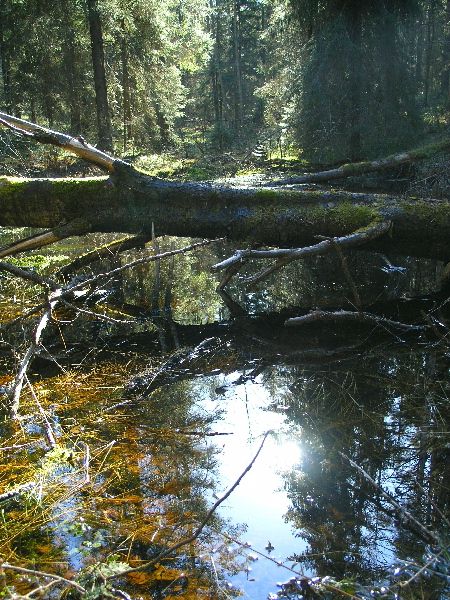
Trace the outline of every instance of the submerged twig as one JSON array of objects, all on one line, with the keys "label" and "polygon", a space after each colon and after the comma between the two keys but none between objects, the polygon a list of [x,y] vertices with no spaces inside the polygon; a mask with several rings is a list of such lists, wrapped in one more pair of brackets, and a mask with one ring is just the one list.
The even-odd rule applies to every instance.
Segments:
[{"label": "submerged twig", "polygon": [[256,453],[251,461],[235,482],[223,496],[217,500],[197,527],[192,535],[184,539],[158,554],[155,558],[139,566],[124,571],[118,575],[113,575],[107,578],[109,579],[125,575],[129,573],[143,570],[153,566],[182,547],[190,544],[197,539],[217,509],[233,492],[239,485],[244,477],[252,468],[262,450],[267,438],[273,431],[267,431],[264,436],[260,445]]},{"label": "submerged twig", "polygon": [[74,588],[79,592],[83,594],[86,594],[86,589],[77,583],[63,577],[53,574],[45,572],[32,569],[28,569],[23,567],[16,566],[6,562],[4,562],[0,565],[0,569],[11,570],[20,573],[40,577],[52,579],[58,582]]},{"label": "submerged twig", "polygon": [[411,522],[415,527],[427,541],[431,541],[438,544],[440,543],[440,538],[433,532],[428,529],[421,523],[406,509],[402,506],[387,492],[361,467],[345,454],[341,452],[338,453],[352,465],[372,486],[379,491],[383,498],[385,498],[398,513],[402,518],[403,522]]}]

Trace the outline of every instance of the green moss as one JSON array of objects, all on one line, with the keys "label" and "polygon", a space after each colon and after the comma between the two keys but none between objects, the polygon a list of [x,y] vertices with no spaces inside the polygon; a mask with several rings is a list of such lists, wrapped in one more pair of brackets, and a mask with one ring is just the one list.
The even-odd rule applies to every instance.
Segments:
[{"label": "green moss", "polygon": [[258,200],[272,201],[276,202],[281,200],[286,192],[284,191],[280,191],[269,189],[260,189],[255,194],[255,198]]},{"label": "green moss", "polygon": [[324,232],[329,231],[333,231],[340,234],[344,234],[364,228],[381,218],[378,212],[373,206],[362,205],[358,205],[345,201],[343,202],[338,202],[333,206],[308,206],[305,216],[306,221],[322,227]]},{"label": "green moss", "polygon": [[442,151],[450,148],[450,139],[446,139],[440,141],[417,148],[410,151],[408,153],[411,157],[411,159],[416,160],[428,158]]},{"label": "green moss", "polygon": [[60,194],[66,194],[69,196],[80,193],[96,197],[100,189],[103,190],[108,177],[95,177],[93,178],[72,178],[50,179],[52,189],[53,193]]},{"label": "green moss", "polygon": [[352,174],[358,175],[357,174],[363,173],[369,169],[371,165],[371,163],[367,161],[352,163],[348,163],[341,166],[340,170],[349,175]]},{"label": "green moss", "polygon": [[399,203],[402,209],[417,221],[440,226],[448,228],[450,223],[450,203],[446,202],[434,202],[417,200],[413,203],[406,201]]}]

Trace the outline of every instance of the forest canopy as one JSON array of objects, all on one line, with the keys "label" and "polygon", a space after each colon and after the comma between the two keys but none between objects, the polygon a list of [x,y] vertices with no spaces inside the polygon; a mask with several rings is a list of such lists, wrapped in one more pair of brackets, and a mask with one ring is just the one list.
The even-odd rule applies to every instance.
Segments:
[{"label": "forest canopy", "polygon": [[319,164],[377,157],[408,147],[422,136],[426,128],[444,123],[450,103],[449,83],[450,59],[449,2],[442,0],[379,0],[373,1],[311,0],[86,0],[1,0],[0,5],[0,102],[5,112],[98,142],[103,149],[127,155],[182,146],[188,155],[260,146],[266,151],[282,143],[285,154],[292,145],[301,150],[303,157]]}]

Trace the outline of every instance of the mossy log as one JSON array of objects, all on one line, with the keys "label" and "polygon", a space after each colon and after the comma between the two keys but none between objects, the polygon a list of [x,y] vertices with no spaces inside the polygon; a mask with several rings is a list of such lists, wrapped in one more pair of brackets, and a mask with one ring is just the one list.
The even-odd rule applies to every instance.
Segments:
[{"label": "mossy log", "polygon": [[344,164],[339,167],[322,171],[276,180],[270,183],[269,186],[315,183],[320,183],[364,175],[370,173],[388,170],[397,168],[402,165],[428,158],[440,152],[446,151],[450,149],[450,139],[446,139],[405,152],[400,153],[383,158],[370,161],[366,161]]},{"label": "mossy log", "polygon": [[120,232],[151,235],[153,226],[156,235],[169,235],[207,238],[226,237],[251,244],[284,247],[299,247],[317,242],[318,236],[344,236],[382,221],[392,221],[392,227],[388,234],[370,244],[372,248],[409,255],[430,257],[446,260],[450,259],[450,205],[447,201],[334,191],[278,189],[238,189],[207,184],[169,182],[151,178],[123,165],[116,165],[114,174],[107,178],[73,179],[29,179],[5,177],[0,178],[0,226],[45,228],[49,229],[65,227],[67,235],[78,235],[86,232]]}]

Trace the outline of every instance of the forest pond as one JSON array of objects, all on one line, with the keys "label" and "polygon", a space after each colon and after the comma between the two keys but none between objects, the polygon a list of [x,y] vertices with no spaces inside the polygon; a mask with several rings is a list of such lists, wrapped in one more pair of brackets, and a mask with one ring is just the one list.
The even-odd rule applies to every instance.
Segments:
[{"label": "forest pond", "polygon": [[[264,439],[262,450],[238,486],[216,510],[198,537],[144,571],[135,570],[115,580],[124,598],[233,598],[396,597],[445,598],[449,592],[449,574],[439,560],[436,545],[416,524],[443,537],[449,513],[449,344],[445,337],[393,333],[373,324],[345,327],[327,324],[288,329],[283,325],[285,318],[317,306],[351,306],[352,293],[334,257],[312,259],[291,265],[255,290],[234,283],[226,303],[215,291],[217,281],[208,268],[231,252],[224,243],[126,271],[93,291],[89,311],[77,313],[69,306],[59,310],[30,371],[30,384],[24,386],[19,423],[12,423],[2,407],[0,494],[31,482],[25,494],[0,503],[0,553],[3,559],[84,583],[96,568],[98,586],[125,563],[136,568],[194,533],[209,511],[249,466]],[[441,263],[363,253],[348,258],[349,265],[364,305],[385,304],[397,320],[426,311],[442,270]],[[7,326],[8,321],[39,303],[37,291],[6,275],[2,277],[2,386],[9,381],[29,338],[32,316]],[[47,252],[16,259],[16,264],[50,274],[82,252],[104,243],[108,236],[91,236],[82,241],[60,242]],[[4,584],[24,595],[36,585],[32,577],[8,573]],[[114,258],[122,264],[155,249],[151,245]],[[157,250],[170,249],[187,241],[160,239]],[[96,272],[112,267],[109,260],[88,267]],[[406,597],[399,583],[415,576]],[[47,441],[49,427],[58,442],[51,450]],[[19,235],[12,229],[4,234],[3,243]],[[399,512],[389,498],[394,499],[405,512]]]}]

